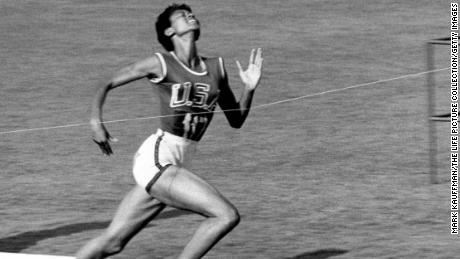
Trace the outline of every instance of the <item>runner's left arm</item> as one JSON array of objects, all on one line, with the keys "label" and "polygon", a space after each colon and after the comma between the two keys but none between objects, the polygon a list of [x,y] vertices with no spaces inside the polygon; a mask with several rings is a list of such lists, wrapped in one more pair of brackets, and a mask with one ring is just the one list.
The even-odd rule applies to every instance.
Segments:
[{"label": "runner's left arm", "polygon": [[239,69],[239,75],[244,85],[244,89],[238,102],[228,84],[228,80],[226,73],[220,88],[221,91],[219,99],[219,104],[231,126],[235,128],[240,128],[248,116],[254,93],[260,81],[263,61],[262,53],[262,49],[258,48],[251,51],[248,68],[244,71],[239,61],[237,61],[238,71]]}]

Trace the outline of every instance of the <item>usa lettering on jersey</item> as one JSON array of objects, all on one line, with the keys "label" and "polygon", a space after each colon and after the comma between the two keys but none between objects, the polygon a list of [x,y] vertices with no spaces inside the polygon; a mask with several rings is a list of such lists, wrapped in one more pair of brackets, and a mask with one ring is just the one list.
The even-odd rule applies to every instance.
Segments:
[{"label": "usa lettering on jersey", "polygon": [[184,107],[188,107],[199,108],[206,110],[210,110],[214,108],[217,98],[216,98],[209,103],[209,92],[212,87],[208,84],[196,82],[197,83],[187,82],[183,83],[176,83],[171,86],[170,108]]}]

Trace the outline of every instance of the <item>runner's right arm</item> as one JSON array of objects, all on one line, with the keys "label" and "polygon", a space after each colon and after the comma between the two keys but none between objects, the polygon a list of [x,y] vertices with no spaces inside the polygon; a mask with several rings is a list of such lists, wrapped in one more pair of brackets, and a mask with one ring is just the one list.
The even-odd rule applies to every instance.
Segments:
[{"label": "runner's right arm", "polygon": [[90,124],[93,131],[94,136],[93,140],[98,144],[104,154],[109,155],[113,153],[112,149],[109,142],[113,140],[107,130],[103,123],[102,108],[108,93],[111,90],[118,87],[140,79],[146,77],[152,78],[159,77],[163,73],[160,61],[156,55],[155,55],[146,59],[139,61],[121,69],[111,78],[109,82],[100,88],[96,94],[92,104],[92,108]]}]

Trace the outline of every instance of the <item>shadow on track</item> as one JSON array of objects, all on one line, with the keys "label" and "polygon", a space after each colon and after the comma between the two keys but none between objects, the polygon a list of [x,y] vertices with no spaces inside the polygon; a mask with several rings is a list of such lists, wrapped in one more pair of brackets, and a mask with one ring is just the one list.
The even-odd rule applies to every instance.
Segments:
[{"label": "shadow on track", "polygon": [[[99,221],[95,222],[79,223],[56,227],[58,228],[40,230],[36,231],[30,231],[18,234],[13,236],[2,238],[0,240],[0,251],[5,252],[19,252],[29,247],[34,245],[38,242],[45,239],[61,236],[64,236],[89,230],[104,229],[110,224],[110,221]],[[182,210],[172,210],[170,211],[166,211],[160,214],[153,222],[157,220],[162,219],[172,218],[188,214],[192,214],[191,212]]]},{"label": "shadow on track", "polygon": [[298,255],[292,257],[284,258],[287,259],[324,259],[335,256],[343,254],[348,252],[347,250],[337,249],[323,249],[315,251],[309,252],[308,252]]}]

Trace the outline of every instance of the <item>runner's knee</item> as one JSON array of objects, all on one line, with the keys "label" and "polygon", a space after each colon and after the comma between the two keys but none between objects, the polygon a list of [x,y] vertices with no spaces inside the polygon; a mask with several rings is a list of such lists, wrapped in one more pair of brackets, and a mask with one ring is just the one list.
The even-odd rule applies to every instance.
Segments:
[{"label": "runner's knee", "polygon": [[222,224],[224,224],[226,227],[231,228],[235,227],[240,221],[240,216],[238,210],[233,206],[229,206],[226,208],[221,210],[217,215],[217,217]]}]

